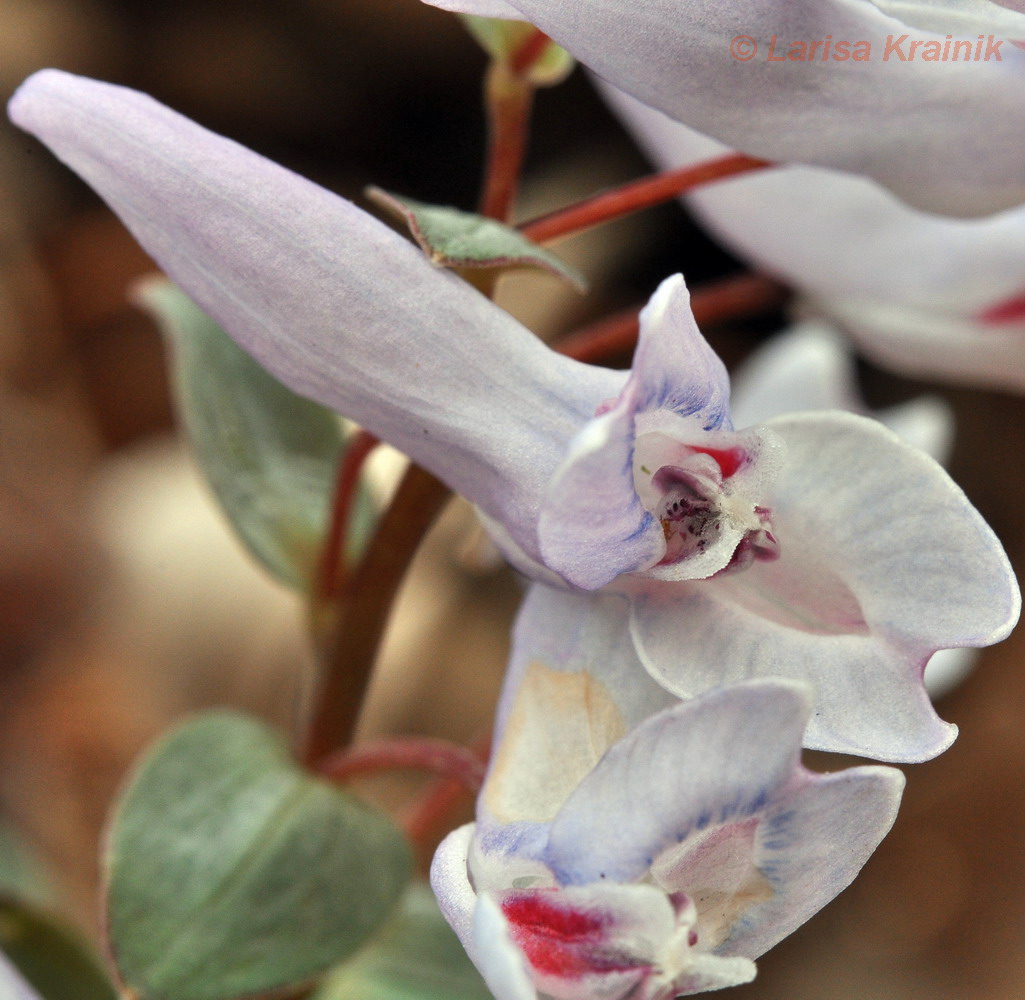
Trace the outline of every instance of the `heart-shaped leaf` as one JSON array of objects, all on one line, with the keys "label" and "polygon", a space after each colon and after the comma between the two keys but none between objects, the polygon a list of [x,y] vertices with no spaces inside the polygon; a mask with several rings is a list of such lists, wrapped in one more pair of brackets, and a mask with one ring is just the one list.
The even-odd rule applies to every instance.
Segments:
[{"label": "heart-shaped leaf", "polygon": [[[153,279],[137,285],[136,300],[154,315],[171,344],[174,365],[173,380],[179,413],[200,467],[233,527],[252,555],[283,583],[296,589],[307,590],[319,559],[343,441],[339,420],[332,412],[292,392],[269,374],[178,288],[164,279]],[[354,559],[373,526],[373,505],[367,491],[357,490],[346,551]]]},{"label": "heart-shaped leaf", "polygon": [[409,877],[410,855],[406,842],[389,820],[333,787],[304,773],[292,762],[277,734],[260,722],[230,713],[209,713],[189,721],[158,744],[144,760],[120,802],[112,824],[107,859],[107,922],[112,952],[124,985],[142,1000],[227,1000],[309,981],[356,950],[389,918]]},{"label": "heart-shaped leaf", "polygon": [[403,900],[401,911],[382,934],[356,956],[330,976],[312,1000],[492,1000],[492,995],[470,960],[458,939],[441,914],[430,890],[425,884],[412,885]]},{"label": "heart-shaped leaf", "polygon": [[449,207],[435,206],[392,194],[371,186],[366,193],[369,198],[406,222],[414,238],[434,264],[450,268],[505,268],[528,267],[539,268],[564,279],[582,292],[586,287],[585,278],[552,253],[527,239],[516,229],[495,220]]}]

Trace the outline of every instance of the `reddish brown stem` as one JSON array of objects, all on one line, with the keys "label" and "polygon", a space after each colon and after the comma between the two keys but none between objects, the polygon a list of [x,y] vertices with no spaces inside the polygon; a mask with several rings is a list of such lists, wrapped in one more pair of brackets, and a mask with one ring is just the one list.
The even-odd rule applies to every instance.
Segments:
[{"label": "reddish brown stem", "polygon": [[334,781],[343,782],[358,776],[405,769],[424,770],[454,781],[475,794],[482,785],[486,766],[473,750],[445,740],[422,737],[408,737],[391,739],[363,745],[331,754],[318,764],[319,771]]},{"label": "reddish brown stem", "polygon": [[519,47],[509,60],[510,69],[517,76],[521,76],[529,71],[544,53],[551,40],[544,32],[535,28]]},{"label": "reddish brown stem", "polygon": [[367,431],[359,430],[348,443],[339,463],[329,532],[323,546],[315,589],[315,602],[318,606],[332,601],[338,593],[345,574],[345,542],[355,503],[355,497],[364,463],[380,441]]},{"label": "reddish brown stem", "polygon": [[773,166],[771,162],[739,154],[731,154],[717,159],[642,178],[523,224],[520,228],[524,236],[535,242],[546,242],[570,235],[672,199],[696,187],[740,174]]},{"label": "reddish brown stem", "polygon": [[488,156],[484,184],[479,207],[480,215],[506,222],[511,216],[527,144],[528,126],[533,98],[533,87],[506,63],[496,61],[490,66],[485,83],[485,104],[488,116],[489,136]]},{"label": "reddish brown stem", "polygon": [[[765,276],[754,274],[743,274],[729,277],[697,289],[691,294],[691,307],[698,325],[702,327],[764,313],[783,305],[788,293],[785,287]],[[638,337],[640,305],[616,313],[582,329],[573,332],[552,346],[562,354],[590,363],[608,363],[632,352]]]},{"label": "reddish brown stem", "polygon": [[734,320],[763,314],[782,307],[790,295],[789,288],[763,274],[745,273],[724,278],[697,289],[691,295],[691,305],[694,317],[699,326],[710,326]]},{"label": "reddish brown stem", "polygon": [[[464,798],[466,788],[455,778],[442,778],[433,783],[407,818],[404,824],[405,833],[413,843],[425,845],[450,828],[450,817],[455,808]],[[486,768],[492,737],[490,733],[475,744],[474,755],[481,763],[482,768]]]},{"label": "reddish brown stem", "polygon": [[451,494],[447,487],[423,469],[411,465],[400,484],[392,504],[381,519],[356,572],[350,575],[338,596],[334,615],[320,642],[322,672],[304,755],[307,764],[314,767],[329,753],[351,742],[393,601],[422,539]]},{"label": "reddish brown stem", "polygon": [[587,326],[574,331],[552,345],[555,350],[577,360],[592,363],[598,363],[619,357],[633,350],[639,333],[639,317],[640,307],[636,306],[613,314]]}]

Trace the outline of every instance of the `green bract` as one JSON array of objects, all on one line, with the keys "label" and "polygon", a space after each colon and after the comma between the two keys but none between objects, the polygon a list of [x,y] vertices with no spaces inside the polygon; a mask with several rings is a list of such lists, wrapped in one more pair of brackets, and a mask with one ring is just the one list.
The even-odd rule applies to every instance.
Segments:
[{"label": "green bract", "polygon": [[298,770],[277,735],[262,723],[230,713],[210,713],[190,720],[156,746],[140,766],[118,806],[109,836],[106,905],[111,950],[124,985],[142,1000],[229,1000],[308,981],[357,950],[389,917],[409,877],[410,855],[403,837],[388,820],[339,790]]},{"label": "green bract", "polygon": [[[199,465],[236,532],[254,557],[284,584],[303,591],[308,587],[320,552],[343,441],[339,420],[330,410],[297,395],[273,378],[177,287],[166,281],[154,280],[139,286],[137,298],[158,319],[173,348],[175,393],[179,412]],[[373,506],[365,491],[359,490],[348,540],[350,558],[357,555],[373,523]]]},{"label": "green bract", "polygon": [[434,264],[449,268],[507,268],[528,267],[539,268],[564,279],[582,292],[587,286],[582,275],[552,253],[527,239],[516,229],[495,220],[452,208],[426,204],[372,187],[365,193],[376,203],[404,220],[419,245]]}]

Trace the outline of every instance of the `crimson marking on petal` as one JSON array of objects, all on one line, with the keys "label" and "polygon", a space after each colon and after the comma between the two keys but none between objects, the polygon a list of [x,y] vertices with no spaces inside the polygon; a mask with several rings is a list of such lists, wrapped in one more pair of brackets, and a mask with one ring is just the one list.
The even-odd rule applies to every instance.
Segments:
[{"label": "crimson marking on petal", "polygon": [[1025,293],[1011,297],[985,309],[977,315],[977,320],[990,325],[1007,325],[1025,320]]},{"label": "crimson marking on petal", "polygon": [[738,447],[727,449],[714,449],[690,444],[690,449],[694,452],[708,455],[714,459],[720,467],[724,479],[730,478],[742,467],[749,462],[749,454],[745,449]]},{"label": "crimson marking on petal", "polygon": [[584,911],[556,902],[557,888],[507,893],[500,906],[509,923],[512,936],[534,969],[541,974],[575,979],[591,974],[650,970],[651,964],[610,947],[607,931],[613,920],[609,914]]}]

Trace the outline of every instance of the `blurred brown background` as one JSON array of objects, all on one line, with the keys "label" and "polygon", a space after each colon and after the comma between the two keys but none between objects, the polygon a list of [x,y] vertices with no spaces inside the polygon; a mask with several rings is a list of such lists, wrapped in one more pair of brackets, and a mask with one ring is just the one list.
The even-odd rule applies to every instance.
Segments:
[{"label": "blurred brown background", "polygon": [[[137,751],[185,711],[208,704],[234,705],[291,726],[310,676],[299,605],[252,566],[225,532],[175,439],[161,342],[150,322],[126,304],[125,286],[152,266],[104,206],[32,141],[5,124],[0,131],[0,697],[0,824],[21,834],[52,873],[55,904],[82,927],[93,929],[99,831],[109,799]],[[314,0],[223,2],[100,0],[0,0],[0,84],[5,99],[27,73],[49,64],[144,89],[192,117],[356,200],[366,184],[471,209],[479,180],[483,126],[478,96],[483,57],[455,19],[413,0]],[[962,737],[944,758],[913,768],[898,825],[852,890],[761,962],[758,982],[733,991],[738,998],[878,1000],[1017,1000],[1025,995],[1025,684],[1022,634],[987,652],[973,676],[939,706],[943,716],[961,725]],[[436,532],[407,587],[366,719],[365,732],[425,732],[470,741],[482,731],[497,691],[518,586],[506,572],[472,573],[454,554],[470,531],[465,513],[455,509]],[[598,290],[581,300],[546,278],[514,278],[503,287],[503,304],[549,336],[645,298],[664,275],[682,268],[693,286],[739,267],[697,233],[678,208],[669,206],[561,245]],[[521,214],[531,215],[642,173],[646,168],[579,74],[540,98]],[[1020,565],[1024,564],[1025,401],[981,392],[943,390],[960,418],[953,471]],[[734,362],[781,322],[770,315],[754,325],[712,331],[715,345]],[[868,398],[875,403],[911,396],[922,388],[865,368]]]}]

